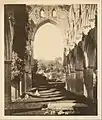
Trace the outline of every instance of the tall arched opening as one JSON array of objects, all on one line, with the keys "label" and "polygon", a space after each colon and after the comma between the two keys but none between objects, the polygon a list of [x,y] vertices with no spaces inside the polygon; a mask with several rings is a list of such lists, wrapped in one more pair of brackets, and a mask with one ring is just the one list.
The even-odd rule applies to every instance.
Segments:
[{"label": "tall arched opening", "polygon": [[[50,79],[53,78],[53,75],[51,74],[55,73],[56,75],[54,77],[56,79],[57,74],[59,70],[59,69],[62,70],[63,68],[63,57],[64,47],[62,34],[60,30],[56,25],[55,22],[54,22],[47,21],[42,24],[37,27],[39,28],[36,28],[34,35],[33,43],[32,44],[33,47],[32,48],[33,52],[32,57],[33,59],[38,61],[38,71],[37,71],[39,75],[42,71],[45,75],[51,76]],[[32,79],[33,81],[33,76]],[[48,78],[49,80],[49,77]]]},{"label": "tall arched opening", "polygon": [[63,43],[63,39],[62,35],[60,31],[56,26],[51,23],[48,22],[41,26],[40,27],[36,32],[35,37],[34,35],[33,50],[33,58],[35,59],[39,59],[52,60],[56,58],[57,57],[61,57],[63,60],[63,52],[64,48]]}]

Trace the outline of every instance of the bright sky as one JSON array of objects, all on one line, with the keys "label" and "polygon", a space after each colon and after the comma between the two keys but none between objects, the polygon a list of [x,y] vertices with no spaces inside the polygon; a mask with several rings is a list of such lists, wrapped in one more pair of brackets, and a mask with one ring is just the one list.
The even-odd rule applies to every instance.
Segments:
[{"label": "bright sky", "polygon": [[40,27],[37,31],[35,36],[34,45],[34,58],[37,59],[51,60],[57,57],[63,57],[63,48],[64,50],[63,45],[63,39],[60,31],[55,25],[48,23],[46,23],[46,24]]}]

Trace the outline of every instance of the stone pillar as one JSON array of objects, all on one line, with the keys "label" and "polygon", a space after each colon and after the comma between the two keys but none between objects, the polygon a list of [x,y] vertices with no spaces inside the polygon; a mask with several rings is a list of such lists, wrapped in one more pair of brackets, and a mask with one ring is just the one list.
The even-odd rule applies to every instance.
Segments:
[{"label": "stone pillar", "polygon": [[24,73],[23,74],[21,81],[21,89],[23,95],[25,92],[25,84]]},{"label": "stone pillar", "polygon": [[19,82],[17,80],[17,99],[19,96]]},{"label": "stone pillar", "polygon": [[12,41],[12,37],[10,25],[10,19],[8,19],[12,16],[9,16],[9,12],[13,12],[10,7],[9,8],[6,4],[4,7],[4,24],[5,22],[4,29],[4,43],[5,51],[4,58],[5,56],[4,64],[4,68],[5,66],[4,71],[5,72],[4,77],[5,77],[4,86],[5,100],[5,108],[7,104],[8,105],[11,101],[11,47],[12,49],[11,45]]},{"label": "stone pillar", "polygon": [[69,90],[68,85],[68,74],[69,76],[68,70],[68,66],[67,68],[65,67],[64,66],[65,70],[65,89],[68,90]]},{"label": "stone pillar", "polygon": [[83,73],[84,65],[83,64],[84,56],[82,46],[83,48],[83,43],[81,40],[78,44],[78,47],[77,45],[75,51],[76,55],[75,53],[76,57],[75,65],[76,75],[76,94],[83,95],[84,91],[84,87],[83,78]]},{"label": "stone pillar", "polygon": [[20,97],[22,94],[22,81],[20,81]]},{"label": "stone pillar", "polygon": [[70,72],[68,78],[68,80],[69,88],[71,92],[75,92],[75,85],[76,81],[75,83],[76,79],[75,66],[75,50],[73,48],[72,51],[69,52],[69,64],[70,68],[69,66]]},{"label": "stone pillar", "polygon": [[89,68],[89,67],[85,69],[84,72],[84,80],[87,92],[88,98],[93,99],[93,68]]},{"label": "stone pillar", "polygon": [[11,61],[9,60],[5,60],[5,67],[4,65],[5,69],[5,105],[9,104],[11,101]]},{"label": "stone pillar", "polygon": [[20,80],[18,83],[18,98],[20,95]]},{"label": "stone pillar", "polygon": [[32,81],[31,76],[31,72],[29,72],[25,71],[25,75],[24,80],[25,78],[25,92],[29,91],[32,87]]},{"label": "stone pillar", "polygon": [[25,70],[24,74],[25,84],[25,91],[27,91],[32,88],[32,84],[31,73],[31,62],[29,54],[28,57],[25,61]]},{"label": "stone pillar", "polygon": [[18,91],[17,87],[19,87],[17,85],[19,84],[15,83],[15,101],[18,97]]},{"label": "stone pillar", "polygon": [[66,64],[65,71],[65,80],[66,78],[65,83],[65,89],[69,91],[70,91],[70,68],[69,63],[67,66]]},{"label": "stone pillar", "polygon": [[83,95],[84,91],[84,87],[83,78],[83,70],[79,69],[76,69],[76,93],[82,95]]},{"label": "stone pillar", "polygon": [[33,89],[34,85],[34,74],[33,69],[34,71],[33,67],[34,69],[34,59],[35,58],[31,57],[31,74],[32,86]]},{"label": "stone pillar", "polygon": [[[87,94],[88,98],[93,100],[93,73],[96,66],[95,67],[96,57],[96,46],[94,42],[96,38],[92,36],[94,36],[95,33],[96,35],[96,31],[93,31],[93,29],[89,31],[88,35],[85,40],[85,48],[86,56],[87,60],[84,61],[87,63],[87,66],[85,66],[84,75],[84,80],[87,92]],[[91,36],[93,37],[90,37]]]},{"label": "stone pillar", "polygon": [[69,78],[68,82],[70,91],[75,93],[76,92],[75,88],[76,80],[76,73],[75,72],[71,72],[70,74],[69,72]]}]

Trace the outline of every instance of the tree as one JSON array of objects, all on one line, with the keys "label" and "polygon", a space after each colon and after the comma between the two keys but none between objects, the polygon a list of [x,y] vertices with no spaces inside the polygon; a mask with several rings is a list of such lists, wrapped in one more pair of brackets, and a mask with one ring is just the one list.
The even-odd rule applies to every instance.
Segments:
[{"label": "tree", "polygon": [[34,61],[33,72],[35,72],[36,73],[38,69],[38,62],[35,58]]},{"label": "tree", "polygon": [[12,57],[11,70],[11,80],[15,80],[15,78],[19,77],[19,81],[21,77],[22,77],[24,69],[23,70],[24,67],[23,60],[19,58],[17,53],[13,51],[12,53]]}]

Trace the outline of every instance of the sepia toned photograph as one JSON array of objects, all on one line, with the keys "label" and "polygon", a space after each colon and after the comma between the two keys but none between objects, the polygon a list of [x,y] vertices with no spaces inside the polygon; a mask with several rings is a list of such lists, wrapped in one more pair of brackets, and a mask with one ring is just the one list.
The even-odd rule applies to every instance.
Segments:
[{"label": "sepia toned photograph", "polygon": [[98,4],[58,4],[53,5],[33,4],[5,4],[4,7],[4,115],[7,116],[98,116],[98,98],[97,96],[98,92],[97,88],[98,80],[97,73],[98,75],[97,60],[97,41],[98,11]]}]

